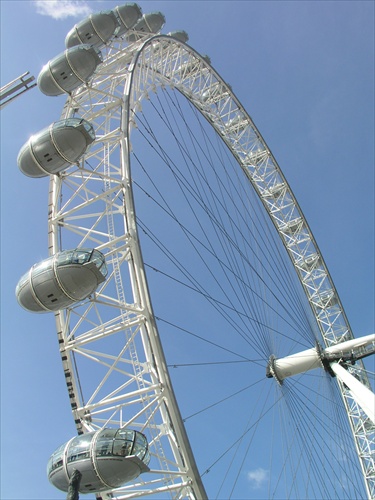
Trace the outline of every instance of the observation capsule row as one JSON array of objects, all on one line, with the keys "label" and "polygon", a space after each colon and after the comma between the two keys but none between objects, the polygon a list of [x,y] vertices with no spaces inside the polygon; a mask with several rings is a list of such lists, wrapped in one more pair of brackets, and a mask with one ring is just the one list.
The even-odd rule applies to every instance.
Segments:
[{"label": "observation capsule row", "polygon": [[[82,44],[69,48],[48,62],[42,69],[37,80],[38,86],[42,93],[48,96],[57,96],[66,93],[71,93],[80,86],[88,82],[93,75],[99,65],[103,62],[101,52],[96,48],[88,44]],[[188,34],[184,31],[175,31],[167,35],[186,43],[188,39]],[[146,19],[143,26],[147,26]],[[138,35],[134,34],[132,36],[136,37]]]},{"label": "observation capsule row", "polygon": [[105,429],[77,436],[61,446],[50,457],[47,467],[47,474],[50,481],[54,486],[63,491],[68,491],[70,477],[75,469],[79,470],[82,475],[79,489],[80,493],[96,492],[116,488],[137,477],[142,473],[149,471],[148,465],[150,458],[147,439],[143,434],[137,431],[126,429]]},{"label": "observation capsule row", "polygon": [[[126,41],[133,42],[141,38],[145,34],[155,34],[160,31],[165,23],[165,18],[163,14],[159,12],[153,12],[142,15],[142,10],[136,3],[119,6],[112,10],[103,11],[92,14],[75,25],[66,36],[65,43],[66,47],[69,48],[81,44],[88,44],[93,46],[100,47],[106,44],[114,37],[121,37],[125,35]],[[133,33],[128,33],[131,29]]]},{"label": "observation capsule row", "polygon": [[133,34],[129,34],[128,41],[135,41],[146,33],[153,34],[159,32],[165,22],[164,16],[159,12],[142,15],[141,10],[137,4],[127,4],[115,8],[113,11],[104,11],[92,14],[74,26],[67,36],[65,42],[67,50],[50,60],[42,69],[37,79],[38,87],[45,95],[56,96],[64,93],[70,93],[83,84],[87,83],[97,68],[103,61],[99,48],[107,43],[115,36],[122,36],[131,29]]},{"label": "observation capsule row", "polygon": [[[56,96],[64,93],[71,93],[80,86],[88,82],[98,67],[103,61],[101,53],[99,49],[115,37],[124,37],[129,42],[135,42],[148,34],[152,35],[158,33],[166,22],[163,14],[159,12],[154,12],[142,15],[140,7],[136,4],[126,4],[117,7],[112,11],[103,11],[92,14],[74,26],[67,36],[65,42],[67,50],[50,60],[42,69],[37,79],[38,87],[45,95]],[[176,31],[167,35],[176,38],[185,43],[188,39],[187,33],[183,31]]]},{"label": "observation capsule row", "polygon": [[19,281],[16,288],[16,296],[19,304],[28,311],[35,312],[57,311],[68,307],[90,296],[107,277],[107,268],[104,255],[96,249],[78,248],[78,249],[62,251],[34,265]]},{"label": "observation capsule row", "polygon": [[[103,429],[99,431],[78,436],[58,448],[50,458],[47,469],[48,478],[55,487],[68,492],[70,475],[77,469],[82,473],[80,493],[97,492],[118,487],[147,471],[150,458],[147,439],[141,432],[125,429]],[[45,65],[38,77],[38,87],[45,95],[54,96],[72,92],[83,84],[87,83],[103,61],[99,48],[109,42],[112,38],[125,36],[130,43],[148,34],[158,33],[166,21],[160,12],[143,15],[138,4],[126,4],[113,10],[93,14],[76,25],[68,34],[65,41],[67,49]],[[56,311],[68,307],[89,297],[107,277],[107,268],[104,255],[96,249],[79,248],[60,252],[33,266],[19,281],[16,288],[16,294],[19,304],[27,310],[35,312]],[[76,117],[55,122],[30,138],[22,147],[17,158],[19,169],[28,177],[41,177],[58,173],[81,158],[95,139],[95,133],[91,123]]]}]

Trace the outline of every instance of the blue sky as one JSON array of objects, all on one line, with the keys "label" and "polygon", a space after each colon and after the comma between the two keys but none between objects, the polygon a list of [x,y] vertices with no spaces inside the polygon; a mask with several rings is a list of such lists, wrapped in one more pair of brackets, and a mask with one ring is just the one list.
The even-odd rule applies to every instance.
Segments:
[{"label": "blue sky", "polygon": [[[274,154],[293,190],[308,221],[329,268],[355,335],[367,335],[374,330],[374,2],[322,2],[152,1],[139,3],[144,12],[160,10],[168,20],[163,32],[185,29],[189,34],[189,44],[201,53],[209,55],[215,68],[228,83],[251,116]],[[32,265],[47,255],[47,211],[48,179],[38,181],[24,177],[18,170],[16,160],[19,149],[31,134],[43,128],[59,117],[64,101],[64,97],[46,98],[35,88],[1,111],[1,407],[2,499],[63,499],[62,494],[50,486],[45,476],[46,463],[51,452],[74,433],[54,333],[53,315],[34,316],[20,309],[15,300],[14,290],[19,277]],[[1,86],[28,70],[36,76],[47,61],[64,50],[65,35],[87,12],[113,8],[118,4],[112,1],[42,2],[1,0]],[[267,471],[260,467],[249,472],[249,483],[256,489]],[[65,3],[63,12],[73,14],[63,18],[60,6]]]}]

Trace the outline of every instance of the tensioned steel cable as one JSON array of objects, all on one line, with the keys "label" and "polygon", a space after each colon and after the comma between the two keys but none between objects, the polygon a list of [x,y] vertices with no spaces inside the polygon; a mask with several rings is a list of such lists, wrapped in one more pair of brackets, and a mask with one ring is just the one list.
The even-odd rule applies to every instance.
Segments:
[{"label": "tensioned steel cable", "polygon": [[[243,206],[245,212],[252,214],[256,217],[256,222],[254,225],[254,229],[261,227],[268,216],[266,215],[264,210],[259,210],[259,206],[255,209],[253,202],[253,198],[249,198],[249,193],[252,188],[248,182],[247,178],[238,182],[238,187],[235,186],[231,176],[225,169],[228,187],[232,186],[240,201],[244,200],[239,194],[239,188],[243,191],[245,196],[249,203],[252,210],[245,206]],[[215,148],[203,125],[197,110],[189,101],[189,105],[196,117],[200,133],[206,144],[209,143],[211,149],[206,148],[205,152],[201,146],[200,149],[207,157],[212,149],[214,155],[226,155],[226,163],[222,156],[219,163],[224,166],[229,160],[229,151],[227,147],[223,148],[222,140],[218,136],[218,134],[215,135],[217,147]],[[167,97],[166,101],[168,105],[172,104],[177,113],[171,113],[173,118],[178,113],[182,121],[184,122],[189,135],[192,139],[191,144],[200,146],[200,142],[197,139],[197,134],[187,122],[180,105],[180,102],[176,97],[173,101],[170,92],[162,92]],[[281,258],[280,246],[272,245],[273,250],[270,254],[274,264],[273,268],[278,270],[280,263],[284,268],[285,272],[281,284],[289,282],[291,286],[291,277],[290,269],[286,271],[285,264],[285,259]],[[294,293],[295,305],[299,310],[303,317],[305,313],[301,305],[301,297]],[[254,238],[253,231],[245,221],[247,233],[253,237],[255,247],[258,238]],[[267,233],[267,244],[263,247],[268,249],[272,240],[271,237],[276,232]],[[239,174],[244,172],[236,166],[232,172],[239,181]],[[217,180],[225,191],[227,188],[217,175]],[[286,293],[295,292],[295,287],[285,288]],[[215,173],[214,163],[211,159],[208,164]],[[258,229],[258,235],[264,243],[263,235]],[[178,122],[175,117],[174,123],[178,128]],[[276,266],[276,255],[280,257]],[[279,273],[275,273],[274,277],[279,278]],[[181,134],[181,139],[184,140],[184,134]],[[260,262],[259,256],[254,253],[254,254]],[[203,168],[201,172],[203,176],[205,171]],[[265,257],[270,265],[267,254]],[[242,216],[241,212],[236,215]],[[254,200],[258,201],[257,196]],[[245,238],[244,233],[241,237]],[[262,217],[262,222],[259,218]],[[274,250],[277,250],[276,254]]]},{"label": "tensioned steel cable", "polygon": [[[176,169],[177,168],[175,164],[173,165]],[[157,110],[156,110],[159,114],[160,116],[160,112]],[[167,126],[169,126],[167,122],[166,125]],[[150,126],[149,128],[151,128]],[[239,170],[238,168],[237,170]]]},{"label": "tensioned steel cable", "polygon": [[[178,330],[183,332],[189,335],[224,351],[237,357],[241,359],[232,362],[235,363],[248,362],[256,364],[264,369],[264,359],[253,360],[248,358],[242,354],[236,352],[216,343],[197,334],[173,323],[163,318],[156,316],[155,317],[156,320],[167,324]],[[180,364],[173,364],[172,366],[183,366]],[[230,361],[226,361],[222,363],[233,363]]]},{"label": "tensioned steel cable", "polygon": [[[332,439],[334,432],[338,440],[342,443],[342,438],[348,434],[344,431],[343,420],[341,420],[341,425],[335,425],[329,426],[329,421],[333,421],[333,417],[329,417],[327,413],[323,411],[321,407],[315,408],[314,417],[317,421],[313,421],[311,409],[311,402],[306,395],[306,391],[300,391],[298,385],[298,378],[293,384],[289,384],[289,389],[286,395],[286,404],[289,409],[290,416],[296,423],[296,428],[307,457],[314,452],[315,456],[322,453],[322,443],[326,443],[328,435]],[[332,482],[332,487],[335,491],[340,483],[340,478],[332,464],[328,460],[324,467],[332,472],[328,476],[328,480]],[[357,476],[359,471],[359,467],[353,456],[345,455],[346,461],[350,466],[353,472],[357,471]],[[343,474],[347,474],[349,470],[346,470],[338,459],[335,464]],[[314,470],[315,475],[322,476],[314,460],[311,460],[311,466]],[[305,427],[313,429],[314,433],[309,433],[308,440],[305,434],[299,431]],[[360,490],[353,484],[358,496]],[[310,406],[307,406],[306,399],[310,402]],[[352,445],[345,449],[352,449]],[[341,456],[344,451],[341,447]],[[333,408],[330,404],[328,408]],[[319,426],[315,425],[318,421]],[[324,435],[323,430],[327,432]]]},{"label": "tensioned steel cable", "polygon": [[[185,125],[193,146],[197,145],[208,161],[207,164],[215,174],[214,162],[208,158],[211,151],[219,158],[219,155],[226,155],[227,162],[221,156],[220,162],[223,167],[227,164],[229,157],[229,149],[223,146],[221,138],[215,133],[216,143],[216,147],[213,145],[212,140],[208,135],[206,129],[203,127],[202,120],[196,108],[188,100],[188,103],[197,120],[200,134],[207,144],[208,142],[211,149],[203,150],[197,138],[197,133],[188,123],[182,110],[180,101],[176,97],[172,100],[172,96],[177,94],[165,91],[161,94],[166,97],[165,101],[169,107],[173,106],[175,113],[171,109],[171,115],[174,120],[174,124],[178,129],[179,123],[176,117],[177,113]],[[259,217],[264,221],[268,217],[263,210],[254,209],[253,198],[248,197],[252,188],[248,182],[247,178],[238,183],[238,188],[234,184],[232,179],[233,175],[239,180],[239,173],[243,173],[236,163],[235,168],[231,171],[231,175],[224,169],[228,186],[232,185],[241,203],[243,198],[239,194],[239,189],[243,190],[245,196],[253,209],[249,213],[255,215],[257,223],[253,226],[256,228],[263,225]],[[218,183],[220,183],[221,189],[231,196],[227,191],[227,185],[217,176]],[[275,231],[267,234],[267,244],[264,248],[268,248],[271,241],[270,236],[275,234]],[[290,270],[282,276],[287,282],[290,281],[291,274]],[[204,176],[205,170],[203,167],[200,171],[196,169],[196,173]],[[251,227],[247,226],[246,228],[250,235],[252,235]],[[285,265],[285,259],[280,258],[280,264]],[[181,142],[184,142],[184,134],[180,133]],[[280,246],[277,246],[277,253],[280,257]],[[162,105],[158,94],[157,96],[158,102]],[[275,252],[271,252],[271,257],[275,257]],[[189,149],[187,146],[184,151],[188,153]],[[244,206],[244,210],[247,212],[249,208]],[[263,239],[262,233],[258,232],[259,236]],[[258,240],[254,238],[254,245]],[[257,202],[259,197],[254,197]],[[294,292],[294,286],[290,289]],[[232,154],[230,159],[234,160]],[[242,215],[240,212],[236,215]],[[274,277],[278,277],[277,273]]]},{"label": "tensioned steel cable", "polygon": [[[190,273],[188,269],[179,261],[175,261],[175,256],[171,254],[168,255],[168,251],[164,246],[161,240],[155,235],[150,228],[144,226],[143,221],[138,218],[138,222],[140,229],[144,231],[147,235],[164,253],[190,281],[190,285],[185,283],[160,269],[156,269],[145,262],[146,267],[152,268],[157,272],[206,297],[217,310],[216,305],[231,311],[235,312],[237,317],[242,319],[245,318],[250,320],[255,325],[266,326],[268,330],[277,333],[282,337],[291,340],[296,343],[306,347],[307,345],[298,341],[279,330],[275,329],[268,325],[263,324],[258,320],[228,304],[218,299],[205,290],[195,279]],[[239,329],[238,332],[243,338],[247,338],[248,343],[252,344],[257,341],[252,337],[250,338],[246,330]],[[227,316],[225,312],[221,309],[220,314],[227,317],[228,321],[234,326],[234,318]],[[240,328],[238,324],[236,328]]]},{"label": "tensioned steel cable", "polygon": [[[180,112],[181,118],[185,124],[188,132],[191,137],[194,137],[194,144],[199,143],[194,132],[191,127],[186,121],[182,112]],[[225,194],[233,199],[233,196],[227,190],[225,185],[219,176],[216,173],[216,178],[220,186],[220,188],[227,192]],[[205,170],[204,168],[198,169],[194,163],[196,175],[204,175]],[[165,120],[166,125],[168,126],[174,138],[178,141],[178,140],[173,129],[169,126],[167,121]],[[213,161],[211,160],[206,164],[210,165],[213,172],[217,172],[215,170]],[[249,191],[250,186],[246,178],[245,180],[245,184],[248,189],[243,191],[246,196],[247,191]],[[214,147],[211,141],[209,141],[211,147],[216,154],[218,148],[214,148]],[[227,152],[227,148],[224,149],[222,142],[220,142],[221,149],[218,150],[222,153],[223,149]],[[231,181],[232,176],[231,176],[226,172],[228,182]],[[239,167],[236,164],[236,168],[234,170],[236,173],[240,171]],[[222,165],[225,171],[225,164],[223,160],[220,160]],[[206,183],[206,187],[210,190],[210,186],[205,178]],[[241,197],[237,191],[237,196],[240,201],[242,200],[242,195]],[[188,148],[184,149],[184,154],[188,154]],[[203,131],[201,122],[198,122],[201,128],[200,130]],[[253,212],[256,216],[259,212],[255,210]],[[247,227],[247,228],[251,236],[251,228]],[[221,203],[220,199],[216,198],[217,203]],[[204,132],[202,135],[205,137],[208,135]],[[233,225],[233,220],[229,219],[229,220]],[[204,155],[204,152],[201,147],[201,151]],[[165,94],[169,97],[169,92]],[[158,112],[158,109],[154,106],[156,111]],[[288,291],[287,289],[283,290],[287,293]],[[208,158],[206,152],[206,160]],[[183,134],[181,134],[182,138],[183,141]],[[255,244],[257,239],[254,239]],[[160,103],[161,107],[163,105]]]}]

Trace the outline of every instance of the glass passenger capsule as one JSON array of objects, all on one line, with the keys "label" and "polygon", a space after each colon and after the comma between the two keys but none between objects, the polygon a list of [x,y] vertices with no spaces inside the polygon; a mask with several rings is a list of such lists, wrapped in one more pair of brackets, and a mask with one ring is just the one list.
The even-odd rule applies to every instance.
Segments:
[{"label": "glass passenger capsule", "polygon": [[121,6],[117,6],[113,11],[117,18],[119,23],[119,27],[116,33],[116,36],[119,37],[125,34],[129,29],[133,28],[136,23],[142,16],[142,11],[140,7],[135,3],[130,4],[126,4]]},{"label": "glass passenger capsule", "polygon": [[168,37],[169,36],[178,40],[186,44],[189,39],[188,33],[186,31],[182,30],[177,30],[179,31],[176,31],[168,33]]},{"label": "glass passenger capsule", "polygon": [[75,25],[69,32],[66,37],[65,42],[66,47],[69,48],[82,44],[86,44],[98,47],[104,45],[112,38],[119,26],[117,18],[114,12],[110,11],[102,11],[100,12],[94,13]]},{"label": "glass passenger capsule", "polygon": [[19,168],[25,175],[36,178],[58,173],[73,163],[77,162],[85,152],[90,144],[95,140],[95,133],[93,128],[90,123],[83,119],[77,118],[70,118],[52,123],[51,125],[31,137],[22,147],[18,155],[17,161]]},{"label": "glass passenger capsule", "polygon": [[141,19],[137,22],[135,26],[131,29],[135,31],[135,32],[128,33],[126,36],[126,41],[133,42],[142,38],[144,34],[155,34],[159,32],[162,28],[165,23],[165,19],[164,15],[160,12],[151,12],[143,15]]},{"label": "glass passenger capsule", "polygon": [[68,49],[51,60],[44,66],[39,75],[37,80],[39,89],[46,95],[51,96],[55,96],[65,93],[69,93],[88,81],[93,74],[97,67],[102,61],[101,53],[95,48],[86,44],[76,46]]},{"label": "glass passenger capsule", "polygon": [[47,467],[47,474],[50,482],[57,488],[63,491],[68,491],[69,481],[74,469],[79,470],[82,475],[79,489],[80,493],[97,492],[118,487],[137,477],[142,473],[149,471],[148,465],[150,458],[147,439],[143,434],[137,431],[126,429],[105,429],[77,436],[58,448],[50,457]]},{"label": "glass passenger capsule", "polygon": [[66,308],[75,303],[84,300],[96,290],[99,284],[106,280],[107,270],[104,255],[96,249],[79,248],[60,252],[33,266],[19,281],[16,288],[16,296],[19,303],[23,308],[33,312],[55,311]]}]

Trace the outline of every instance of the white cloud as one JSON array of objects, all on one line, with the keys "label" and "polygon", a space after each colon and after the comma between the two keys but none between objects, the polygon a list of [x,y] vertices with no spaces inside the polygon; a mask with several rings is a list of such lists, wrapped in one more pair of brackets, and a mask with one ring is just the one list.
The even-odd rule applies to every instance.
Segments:
[{"label": "white cloud", "polygon": [[262,487],[264,483],[268,481],[269,473],[270,472],[262,468],[258,468],[253,470],[252,470],[247,473],[247,477],[253,489],[258,489]]},{"label": "white cloud", "polygon": [[79,16],[83,17],[90,14],[91,10],[87,3],[82,0],[35,0],[34,3],[37,13],[43,15],[51,17],[55,19],[64,19],[68,17],[74,17]]}]

